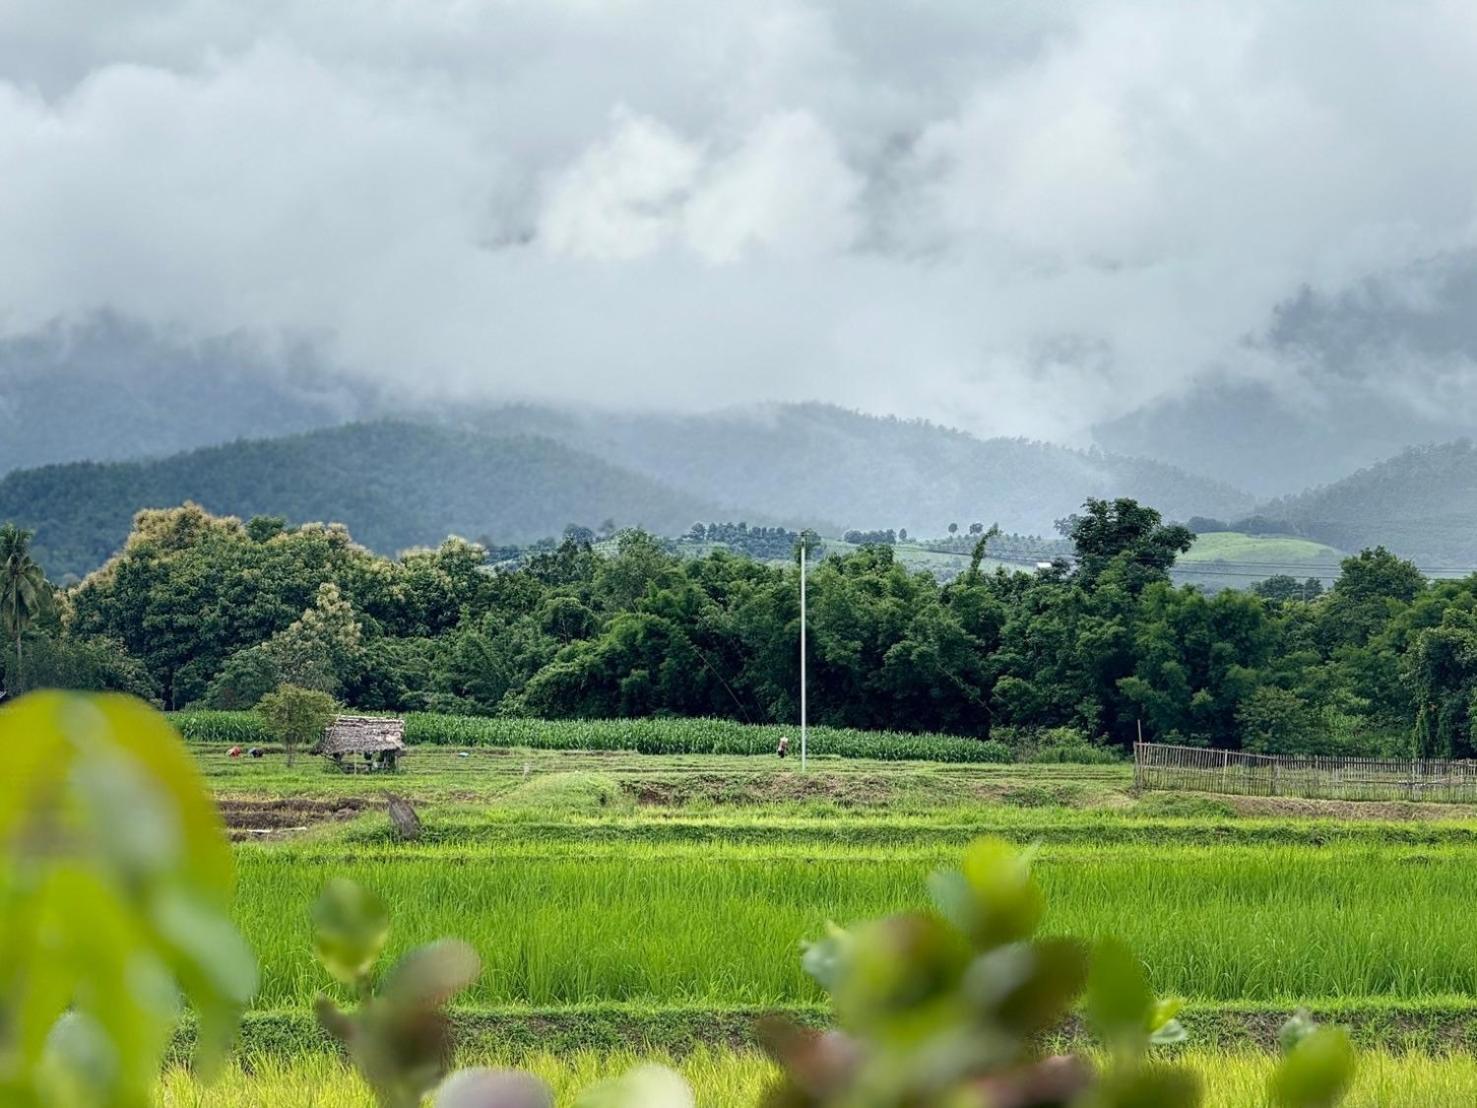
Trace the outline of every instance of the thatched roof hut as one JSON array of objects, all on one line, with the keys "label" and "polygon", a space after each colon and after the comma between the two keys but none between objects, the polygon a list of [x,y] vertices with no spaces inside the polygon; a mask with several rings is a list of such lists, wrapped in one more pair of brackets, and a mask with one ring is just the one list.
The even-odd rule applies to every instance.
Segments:
[{"label": "thatched roof hut", "polygon": [[404,719],[381,717],[339,716],[328,726],[316,752],[340,762],[346,756],[363,755],[367,761],[377,756],[379,762],[393,766],[395,759],[405,751],[404,735],[405,725]]}]

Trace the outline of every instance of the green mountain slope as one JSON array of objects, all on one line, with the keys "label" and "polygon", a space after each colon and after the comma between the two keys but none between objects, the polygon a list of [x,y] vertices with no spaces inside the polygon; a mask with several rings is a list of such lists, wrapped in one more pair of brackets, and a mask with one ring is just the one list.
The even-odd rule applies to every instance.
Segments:
[{"label": "green mountain slope", "polygon": [[1303,535],[1349,551],[1381,544],[1420,563],[1435,566],[1469,567],[1477,563],[1477,447],[1468,439],[1440,445],[1410,449],[1382,463],[1361,470],[1337,482],[1298,495],[1275,500],[1259,509],[1259,514],[1290,522]]},{"label": "green mountain slope", "polygon": [[12,472],[0,481],[0,518],[35,528],[37,556],[50,575],[83,574],[103,562],[121,543],[137,510],[195,501],[211,511],[241,516],[280,515],[295,523],[318,520],[344,522],[359,543],[390,554],[412,546],[438,543],[449,534],[489,536],[498,542],[526,542],[560,532],[570,521],[594,526],[606,518],[672,533],[715,511],[703,501],[547,439],[480,435],[418,424],[382,422],[347,426],[274,439],[238,442],[148,461],[66,464]]},{"label": "green mountain slope", "polygon": [[519,430],[551,437],[719,504],[731,516],[745,506],[759,505],[774,516],[789,521],[823,519],[848,528],[903,527],[922,534],[940,534],[949,522],[998,522],[1008,531],[1049,533],[1055,521],[1077,509],[1086,496],[1133,496],[1177,519],[1195,514],[1239,516],[1251,507],[1251,498],[1241,491],[1158,462],[1017,439],[985,439],[925,422],[873,417],[822,404],[755,406],[700,415],[600,414],[533,406],[500,408],[464,417],[470,426],[502,432]]}]

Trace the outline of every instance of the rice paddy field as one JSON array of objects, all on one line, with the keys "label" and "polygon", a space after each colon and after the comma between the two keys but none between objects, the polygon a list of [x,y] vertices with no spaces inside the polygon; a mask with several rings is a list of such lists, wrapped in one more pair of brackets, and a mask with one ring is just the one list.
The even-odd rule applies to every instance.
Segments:
[{"label": "rice paddy field", "polygon": [[[473,943],[485,968],[455,1010],[463,1058],[534,1068],[568,1099],[576,1087],[642,1059],[662,1059],[688,1073],[702,1105],[752,1104],[769,1071],[749,1036],[756,1016],[778,1010],[819,1026],[828,1019],[824,996],[799,967],[799,944],[826,928],[924,904],[924,880],[981,833],[1035,846],[1049,933],[1121,936],[1144,958],[1159,993],[1184,997],[1191,1040],[1184,1056],[1203,1072],[1210,1105],[1260,1104],[1276,1027],[1296,1005],[1351,1027],[1365,1052],[1351,1105],[1477,1103],[1477,962],[1470,926],[1477,893],[1477,811],[1449,805],[1366,804],[1134,793],[1128,765],[1021,765],[818,757],[808,767],[753,755],[669,754],[492,747],[415,746],[397,775],[341,775],[310,757],[229,758],[218,742],[192,745],[238,844],[237,920],[262,962],[262,990],[244,1028],[239,1064],[210,1089],[171,1068],[159,1094],[164,1105],[368,1104],[367,1094],[314,1029],[308,1006],[332,985],[310,955],[309,906],[330,876],[348,876],[380,893],[394,917],[391,954],[448,934]],[[425,826],[420,842],[396,842],[383,803],[389,790],[412,799]],[[1087,1045],[1078,1027],[1067,1027],[1063,1045]]]}]

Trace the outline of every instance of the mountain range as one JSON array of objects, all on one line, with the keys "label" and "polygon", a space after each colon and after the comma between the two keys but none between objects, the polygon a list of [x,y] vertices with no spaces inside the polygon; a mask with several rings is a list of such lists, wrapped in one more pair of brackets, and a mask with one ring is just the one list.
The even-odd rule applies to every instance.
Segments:
[{"label": "mountain range", "polygon": [[[1466,440],[1402,451],[1404,434],[1460,432],[1460,419],[1414,426],[1367,408],[1354,393],[1301,409],[1261,386],[1208,386],[1098,429],[1097,440],[1118,449],[1079,449],[1019,439],[985,438],[922,421],[875,417],[823,404],[765,404],[698,414],[600,412],[571,406],[415,400],[326,369],[307,350],[266,355],[241,339],[181,345],[110,316],[0,343],[0,517],[34,527],[43,564],[55,575],[85,574],[119,546],[137,509],[195,500],[217,512],[345,522],[359,541],[387,553],[438,541],[449,532],[517,544],[608,519],[670,533],[703,521],[743,520],[827,529],[905,528],[917,534],[941,534],[949,523],[997,522],[1008,531],[1044,534],[1089,496],[1133,496],[1173,518],[1252,516],[1346,550],[1379,543],[1433,565],[1477,562],[1477,461]],[[1363,427],[1361,434],[1329,437],[1327,427]]]}]

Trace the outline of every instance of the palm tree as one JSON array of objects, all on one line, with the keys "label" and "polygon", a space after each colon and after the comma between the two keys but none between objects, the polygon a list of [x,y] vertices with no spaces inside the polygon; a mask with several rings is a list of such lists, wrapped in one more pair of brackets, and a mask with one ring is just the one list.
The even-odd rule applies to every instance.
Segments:
[{"label": "palm tree", "polygon": [[13,523],[0,524],[0,625],[8,636],[14,638],[16,657],[16,692],[22,687],[22,635],[36,617],[48,609],[51,603],[51,591],[41,568],[31,557],[29,546],[34,532],[22,529]]}]

